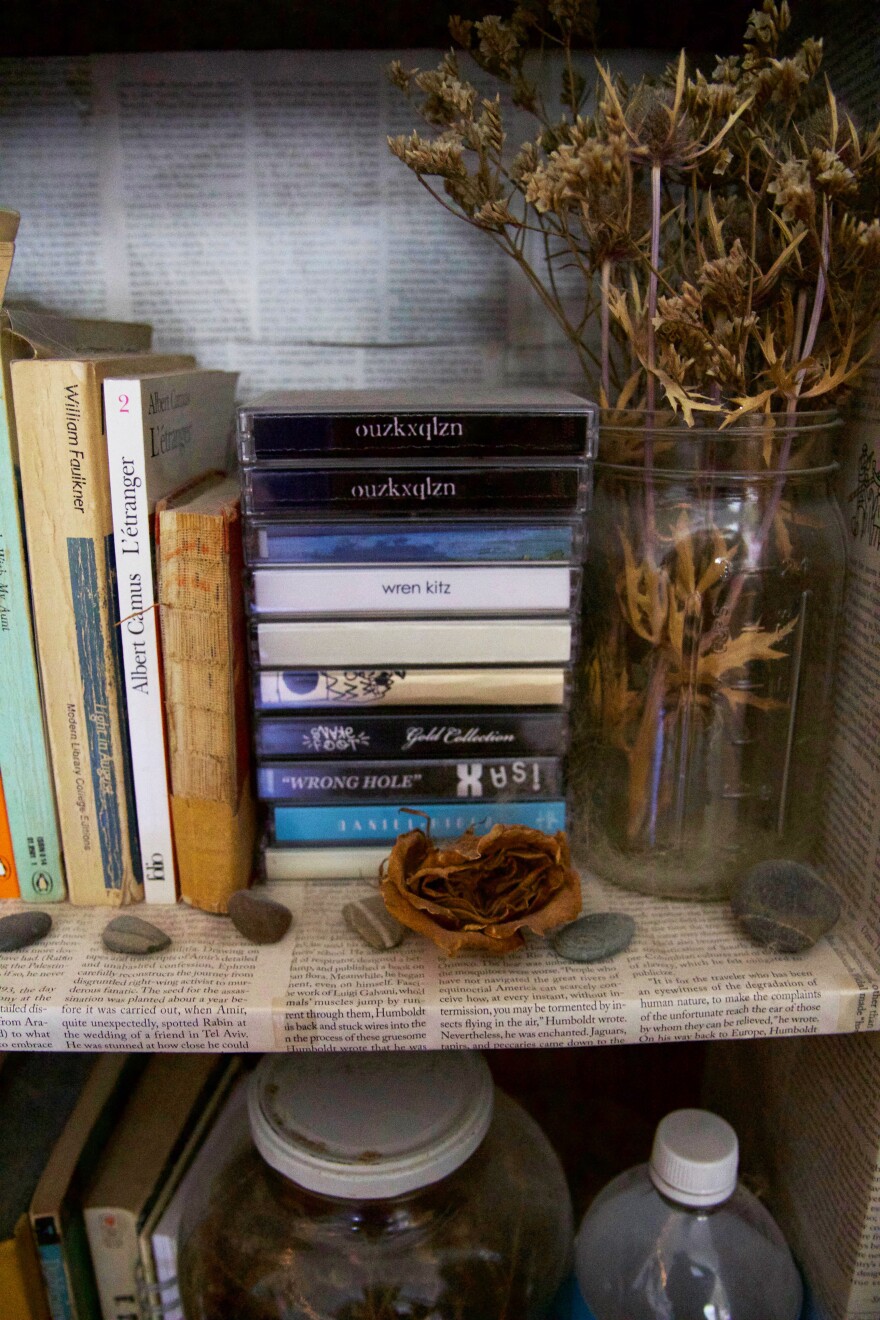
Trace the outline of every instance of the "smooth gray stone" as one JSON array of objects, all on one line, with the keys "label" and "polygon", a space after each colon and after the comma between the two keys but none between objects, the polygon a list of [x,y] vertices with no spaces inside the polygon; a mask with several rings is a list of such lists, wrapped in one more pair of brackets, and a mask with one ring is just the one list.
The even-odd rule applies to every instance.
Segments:
[{"label": "smooth gray stone", "polygon": [[110,921],[105,927],[102,933],[102,941],[106,947],[112,951],[126,954],[142,956],[149,955],[168,947],[172,942],[170,936],[158,927],[143,919],[132,915],[121,915]]},{"label": "smooth gray stone", "polygon": [[49,913],[42,911],[25,911],[0,918],[0,952],[6,952],[24,948],[44,938],[49,932],[53,923]]},{"label": "smooth gray stone", "polygon": [[269,944],[279,942],[290,928],[292,917],[290,910],[279,902],[249,890],[239,890],[232,895],[228,903],[228,913],[234,925],[245,938],[256,944]]},{"label": "smooth gray stone", "polygon": [[405,934],[405,929],[397,919],[389,913],[380,895],[373,895],[349,903],[343,906],[342,913],[346,924],[371,947],[378,950],[388,950],[400,944]]},{"label": "smooth gray stone", "polygon": [[731,897],[731,905],[736,918],[752,939],[776,952],[799,953],[811,947],[837,923],[841,913],[841,901],[836,892],[821,879],[813,869],[802,863],[783,859],[763,862],[753,867],[735,883]]},{"label": "smooth gray stone", "polygon": [[587,914],[554,932],[550,937],[550,943],[557,955],[569,961],[588,963],[605,960],[625,950],[632,941],[636,928],[634,919],[626,914],[615,912]]}]

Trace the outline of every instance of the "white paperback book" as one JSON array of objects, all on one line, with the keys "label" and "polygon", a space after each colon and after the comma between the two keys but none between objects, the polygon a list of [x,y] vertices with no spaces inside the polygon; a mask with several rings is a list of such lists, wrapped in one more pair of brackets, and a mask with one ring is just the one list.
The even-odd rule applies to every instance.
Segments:
[{"label": "white paperback book", "polygon": [[225,471],[228,467],[236,374],[198,369],[159,375],[106,379],[104,391],[120,627],[138,831],[146,902],[169,903],[177,900],[161,679],[154,559],[153,517],[156,502],[210,470]]},{"label": "white paperback book", "polygon": [[177,1256],[178,1240],[184,1208],[194,1213],[205,1203],[213,1180],[219,1169],[246,1148],[250,1141],[247,1114],[247,1078],[242,1078],[237,1082],[202,1145],[179,1184],[151,1234],[151,1242],[155,1273],[156,1292],[163,1320],[184,1320],[177,1282]]}]

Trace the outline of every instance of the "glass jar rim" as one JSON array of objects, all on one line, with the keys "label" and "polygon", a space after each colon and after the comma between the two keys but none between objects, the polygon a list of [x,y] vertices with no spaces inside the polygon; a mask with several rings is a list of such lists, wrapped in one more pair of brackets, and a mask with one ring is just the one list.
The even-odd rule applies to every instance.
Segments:
[{"label": "glass jar rim", "polygon": [[275,1170],[307,1190],[335,1198],[369,1200],[396,1197],[440,1181],[461,1166],[481,1144],[492,1120],[495,1088],[484,1058],[466,1051],[439,1052],[289,1055],[266,1055],[252,1075],[247,1092],[251,1136],[260,1155]]}]

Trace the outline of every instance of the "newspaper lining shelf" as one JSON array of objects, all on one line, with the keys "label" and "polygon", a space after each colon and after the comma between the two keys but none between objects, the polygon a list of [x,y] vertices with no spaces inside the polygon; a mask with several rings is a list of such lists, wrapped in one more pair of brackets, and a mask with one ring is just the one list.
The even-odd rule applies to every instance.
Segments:
[{"label": "newspaper lining shelf", "polygon": [[623,893],[587,877],[584,886],[585,911],[620,910],[633,914],[638,931],[629,951],[605,963],[582,965],[562,962],[542,940],[505,960],[468,956],[448,960],[413,934],[398,949],[381,956],[361,943],[341,918],[343,904],[372,891],[368,881],[275,883],[268,891],[292,908],[292,930],[278,946],[248,945],[229,923],[185,907],[156,907],[152,916],[172,937],[172,947],[151,959],[149,981],[140,962],[104,950],[99,939],[106,912],[64,905],[55,909],[53,932],[38,945],[4,956],[0,970],[0,1040],[5,1049],[116,1049],[198,1051],[487,1048],[559,1046],[821,1034],[874,1029],[880,1000],[880,975],[856,923],[850,919],[803,956],[776,955],[745,940],[725,905],[684,905]]}]

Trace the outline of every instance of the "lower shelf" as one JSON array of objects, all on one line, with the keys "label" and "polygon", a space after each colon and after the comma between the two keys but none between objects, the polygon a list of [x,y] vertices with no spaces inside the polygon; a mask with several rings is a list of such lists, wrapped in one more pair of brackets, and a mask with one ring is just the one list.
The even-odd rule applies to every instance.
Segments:
[{"label": "lower shelf", "polygon": [[[25,950],[0,954],[0,1049],[232,1051],[542,1047],[821,1034],[874,1029],[880,1000],[880,979],[860,950],[856,931],[843,924],[803,956],[774,955],[752,944],[738,931],[726,906],[682,904],[627,894],[589,878],[584,882],[584,911],[624,910],[636,919],[637,933],[627,952],[605,963],[582,965],[562,961],[537,938],[520,952],[498,959],[472,953],[449,960],[412,933],[396,950],[375,953],[347,928],[340,914],[344,903],[371,891],[365,882],[309,882],[270,885],[271,895],[291,907],[295,922],[279,945],[256,946],[244,941],[228,920],[184,907],[141,906],[132,910],[164,928],[174,941],[168,949],[145,959],[110,953],[99,937],[113,910],[52,906],[53,929],[43,941]],[[4,903],[0,915],[24,905]]]}]

